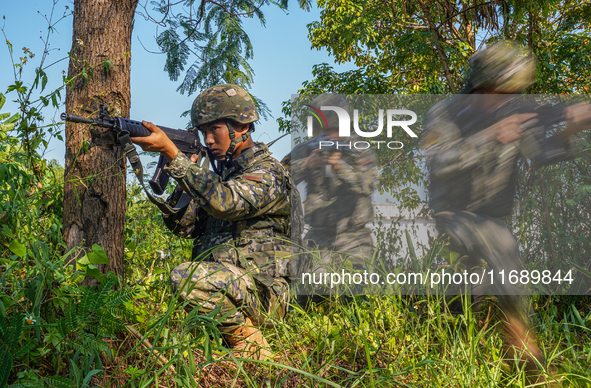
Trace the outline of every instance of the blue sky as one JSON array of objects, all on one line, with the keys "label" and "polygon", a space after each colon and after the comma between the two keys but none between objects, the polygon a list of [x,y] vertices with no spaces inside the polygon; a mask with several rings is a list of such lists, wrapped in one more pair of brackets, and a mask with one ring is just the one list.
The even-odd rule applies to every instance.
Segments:
[{"label": "blue sky", "polygon": [[[281,102],[289,99],[301,86],[302,82],[311,78],[311,71],[314,64],[325,62],[335,64],[325,51],[311,50],[306,24],[319,19],[318,8],[306,13],[299,9],[296,2],[292,0],[288,14],[275,7],[263,8],[266,18],[266,29],[257,20],[246,20],[245,27],[254,47],[254,57],[251,62],[255,75],[253,86],[249,91],[267,104],[275,118],[281,117]],[[159,50],[155,42],[156,25],[136,14],[132,45],[131,88],[131,118],[138,120],[144,119],[168,127],[184,128],[188,118],[181,118],[180,114],[189,108],[196,95],[182,95],[176,91],[179,83],[170,81],[164,70],[165,56],[146,52]],[[29,47],[37,56],[27,65],[25,74],[32,74],[44,49],[40,36],[46,36],[47,24],[43,15],[49,16],[52,1],[46,0],[28,0],[14,1],[2,0],[0,14],[7,17],[3,21],[5,34],[13,45],[15,59],[22,55],[22,47]],[[56,33],[51,35],[48,63],[64,58],[71,47],[72,37],[72,17],[68,16],[56,26]],[[0,44],[0,92],[5,93],[7,87],[14,82],[12,66],[10,62],[7,47]],[[253,137],[255,141],[269,142],[279,136],[274,118],[267,121],[261,120]],[[67,59],[53,66],[49,74],[48,89],[60,86],[62,70],[67,70]],[[56,159],[63,165],[65,149],[63,142],[56,140],[50,143],[47,159]],[[271,150],[279,160],[291,150],[289,136],[274,144]],[[68,5],[73,10],[73,0],[58,0],[54,15],[60,16]],[[11,94],[6,94],[7,102],[2,112],[16,112],[16,104],[9,102],[15,97]],[[44,112],[46,116],[59,120],[59,112]],[[352,65],[334,65],[337,70],[350,70]],[[32,76],[24,76],[24,81],[33,80]]]}]

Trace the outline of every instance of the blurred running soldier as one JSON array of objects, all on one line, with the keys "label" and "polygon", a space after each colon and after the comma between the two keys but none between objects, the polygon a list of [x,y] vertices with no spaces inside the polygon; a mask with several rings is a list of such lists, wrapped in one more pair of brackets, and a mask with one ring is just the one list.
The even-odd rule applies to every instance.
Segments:
[{"label": "blurred running soldier", "polygon": [[[297,269],[299,273],[306,272],[318,276],[326,272],[339,272],[343,269],[350,273],[367,271],[371,272],[370,264],[373,254],[373,245],[370,229],[364,225],[373,221],[374,215],[371,199],[378,178],[377,161],[375,154],[371,149],[362,149],[324,150],[319,148],[319,140],[324,140],[324,143],[344,141],[339,136],[338,116],[335,112],[323,110],[327,125],[321,128],[318,122],[314,122],[314,129],[318,136],[306,142],[297,145],[281,163],[290,165],[293,178],[296,185],[302,182],[306,182],[306,198],[304,202],[304,222],[310,228],[303,240],[310,242],[317,250],[313,257],[320,256],[320,262],[313,260]],[[347,110],[350,106],[343,96],[324,94],[315,98],[311,105],[319,109],[323,106],[335,106]],[[298,293],[326,294],[336,291],[325,287],[316,287],[312,289],[299,288]],[[346,286],[338,293],[359,294],[364,293],[364,287],[351,288]],[[354,135],[346,139],[347,145],[361,139]],[[302,304],[306,298],[299,298]],[[315,297],[315,302],[323,298]]]},{"label": "blurred running soldier", "polygon": [[[533,127],[537,126],[536,113],[520,113],[514,96],[501,95],[520,93],[533,82],[535,61],[527,52],[512,42],[500,41],[475,54],[470,58],[471,72],[466,88],[460,94],[438,104],[430,110],[422,142],[428,161],[430,172],[430,206],[434,211],[438,231],[450,238],[450,249],[468,257],[466,266],[469,271],[479,265],[482,258],[494,272],[519,270],[520,259],[517,242],[510,230],[498,218],[511,216],[517,180],[517,162],[520,157],[530,158],[537,164],[545,164],[565,160],[575,149],[571,136],[588,127],[591,111],[588,105],[574,105],[561,112],[568,125],[563,132],[547,138]],[[495,278],[494,285],[473,286],[472,295],[495,294],[504,315],[504,332],[514,357],[523,357],[526,369],[533,370],[545,365],[545,361],[525,313],[522,296],[524,290]],[[465,94],[479,95],[469,97]]]}]

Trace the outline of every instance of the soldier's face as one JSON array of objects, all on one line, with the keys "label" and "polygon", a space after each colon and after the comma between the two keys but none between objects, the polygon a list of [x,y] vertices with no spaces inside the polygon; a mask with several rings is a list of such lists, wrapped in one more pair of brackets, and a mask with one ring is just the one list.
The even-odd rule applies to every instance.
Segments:
[{"label": "soldier's face", "polygon": [[[217,160],[225,160],[225,155],[230,146],[231,142],[229,134],[229,130],[225,120],[221,120],[201,126],[200,130],[204,138],[205,144]],[[233,128],[235,132],[235,137],[238,138],[246,132],[241,125],[236,123]],[[239,143],[236,148],[234,154],[238,150],[241,143]],[[247,125],[245,129],[249,129]]]},{"label": "soldier's face", "polygon": [[201,126],[200,130],[204,138],[205,144],[216,159],[222,159],[227,151],[231,143],[229,136],[229,130],[225,121],[226,120],[220,120],[215,122]]}]

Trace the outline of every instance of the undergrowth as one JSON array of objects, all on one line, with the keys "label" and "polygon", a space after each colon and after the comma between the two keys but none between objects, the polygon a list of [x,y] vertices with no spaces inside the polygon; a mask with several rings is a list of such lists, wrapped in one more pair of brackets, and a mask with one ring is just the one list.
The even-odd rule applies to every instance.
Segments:
[{"label": "undergrowth", "polygon": [[[3,380],[11,386],[84,387],[227,387],[393,387],[433,386],[438,387],[523,387],[532,385],[518,363],[507,356],[499,328],[500,312],[491,298],[473,312],[469,301],[461,300],[463,309],[451,314],[444,298],[428,296],[362,296],[350,298],[330,298],[306,311],[295,303],[285,320],[273,322],[264,332],[273,350],[273,358],[265,361],[235,360],[226,349],[219,333],[215,314],[204,316],[184,312],[184,305],[169,291],[168,272],[190,255],[190,241],[179,240],[167,231],[156,209],[141,195],[138,186],[128,189],[128,213],[126,221],[126,280],[107,274],[98,288],[79,286],[75,270],[64,262],[65,254],[48,254],[60,249],[59,242],[49,246],[43,233],[35,234],[21,244],[24,250],[1,248],[3,261],[1,291],[2,371],[9,371]],[[591,301],[586,297],[533,297],[531,315],[549,366],[547,379],[563,386],[591,387]],[[89,257],[78,259],[85,264],[77,269],[89,276],[88,267],[105,259],[101,247],[95,246]]]}]

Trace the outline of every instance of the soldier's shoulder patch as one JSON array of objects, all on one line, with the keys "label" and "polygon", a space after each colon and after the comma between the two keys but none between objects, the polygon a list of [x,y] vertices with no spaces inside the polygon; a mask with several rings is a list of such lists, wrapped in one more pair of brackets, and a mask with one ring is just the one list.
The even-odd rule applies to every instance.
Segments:
[{"label": "soldier's shoulder patch", "polygon": [[271,185],[273,180],[272,178],[272,174],[267,172],[263,172],[259,170],[260,171],[246,173],[242,176],[246,180],[264,184],[265,185],[269,186]]},{"label": "soldier's shoulder patch", "polygon": [[245,174],[244,176],[244,179],[250,180],[258,182],[262,182],[263,178],[263,174],[257,173],[253,173],[249,174]]}]

